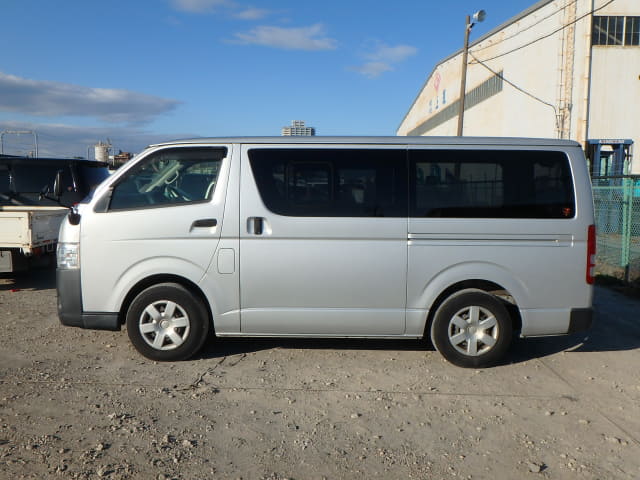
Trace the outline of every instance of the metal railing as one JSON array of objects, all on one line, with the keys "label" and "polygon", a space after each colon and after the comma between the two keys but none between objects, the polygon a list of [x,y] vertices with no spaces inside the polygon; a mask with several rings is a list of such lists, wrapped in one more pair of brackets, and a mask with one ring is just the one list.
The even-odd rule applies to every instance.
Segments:
[{"label": "metal railing", "polygon": [[596,273],[614,276],[629,282],[640,278],[640,176],[615,176],[613,177],[596,177],[592,178],[596,221],[597,244]]}]

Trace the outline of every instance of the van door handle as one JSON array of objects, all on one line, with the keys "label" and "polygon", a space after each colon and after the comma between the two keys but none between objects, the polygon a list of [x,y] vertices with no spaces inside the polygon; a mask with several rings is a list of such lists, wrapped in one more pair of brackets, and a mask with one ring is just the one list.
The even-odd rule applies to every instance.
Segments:
[{"label": "van door handle", "polygon": [[262,235],[264,232],[264,225],[265,219],[262,217],[249,217],[247,223],[247,230],[249,234],[258,235]]},{"label": "van door handle", "polygon": [[209,219],[200,219],[193,222],[192,227],[193,228],[202,228],[213,227],[217,226],[217,219],[213,218]]},{"label": "van door handle", "polygon": [[263,231],[263,220],[261,217],[258,217],[254,218],[254,233],[257,235],[262,235]]}]

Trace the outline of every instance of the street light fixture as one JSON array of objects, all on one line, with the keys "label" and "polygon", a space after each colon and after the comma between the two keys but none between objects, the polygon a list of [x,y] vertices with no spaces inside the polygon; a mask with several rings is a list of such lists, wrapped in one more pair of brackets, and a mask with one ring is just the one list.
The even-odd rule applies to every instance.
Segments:
[{"label": "street light fixture", "polygon": [[476,23],[484,21],[486,17],[486,13],[484,10],[476,11],[471,18],[468,14],[465,19],[465,28],[464,43],[462,61],[462,67],[459,106],[459,110],[457,132],[457,136],[462,136],[463,132],[464,111],[465,105],[466,77],[467,71],[467,67],[469,35],[471,30]]}]

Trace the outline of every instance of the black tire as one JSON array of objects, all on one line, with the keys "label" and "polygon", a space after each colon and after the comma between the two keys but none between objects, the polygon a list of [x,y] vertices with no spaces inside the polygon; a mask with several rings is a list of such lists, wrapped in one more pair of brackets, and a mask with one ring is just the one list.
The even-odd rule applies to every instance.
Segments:
[{"label": "black tire", "polygon": [[162,283],[147,288],[137,295],[127,310],[126,321],[128,335],[133,345],[144,356],[155,361],[174,361],[185,360],[196,354],[201,348],[207,338],[210,327],[209,317],[206,309],[201,300],[181,285],[173,283]]},{"label": "black tire", "polygon": [[467,289],[458,292],[447,298],[436,311],[431,327],[431,338],[434,345],[441,355],[451,363],[461,367],[472,368],[487,367],[495,364],[506,354],[512,339],[512,320],[507,310],[500,299],[481,290],[473,289]]}]

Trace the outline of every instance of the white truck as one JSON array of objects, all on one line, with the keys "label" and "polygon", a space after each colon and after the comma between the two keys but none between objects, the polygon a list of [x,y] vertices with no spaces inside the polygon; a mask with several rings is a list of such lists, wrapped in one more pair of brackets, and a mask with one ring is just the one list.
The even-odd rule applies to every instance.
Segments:
[{"label": "white truck", "polygon": [[0,206],[0,273],[19,271],[27,268],[29,257],[54,253],[60,224],[68,212],[68,208],[49,206]]},{"label": "white truck", "polygon": [[73,159],[58,159],[30,158],[0,155],[0,273],[18,272],[28,269],[31,258],[47,255],[53,260],[55,252],[60,224],[69,211],[69,207],[80,201],[92,191],[96,185],[109,175],[107,163]]}]

